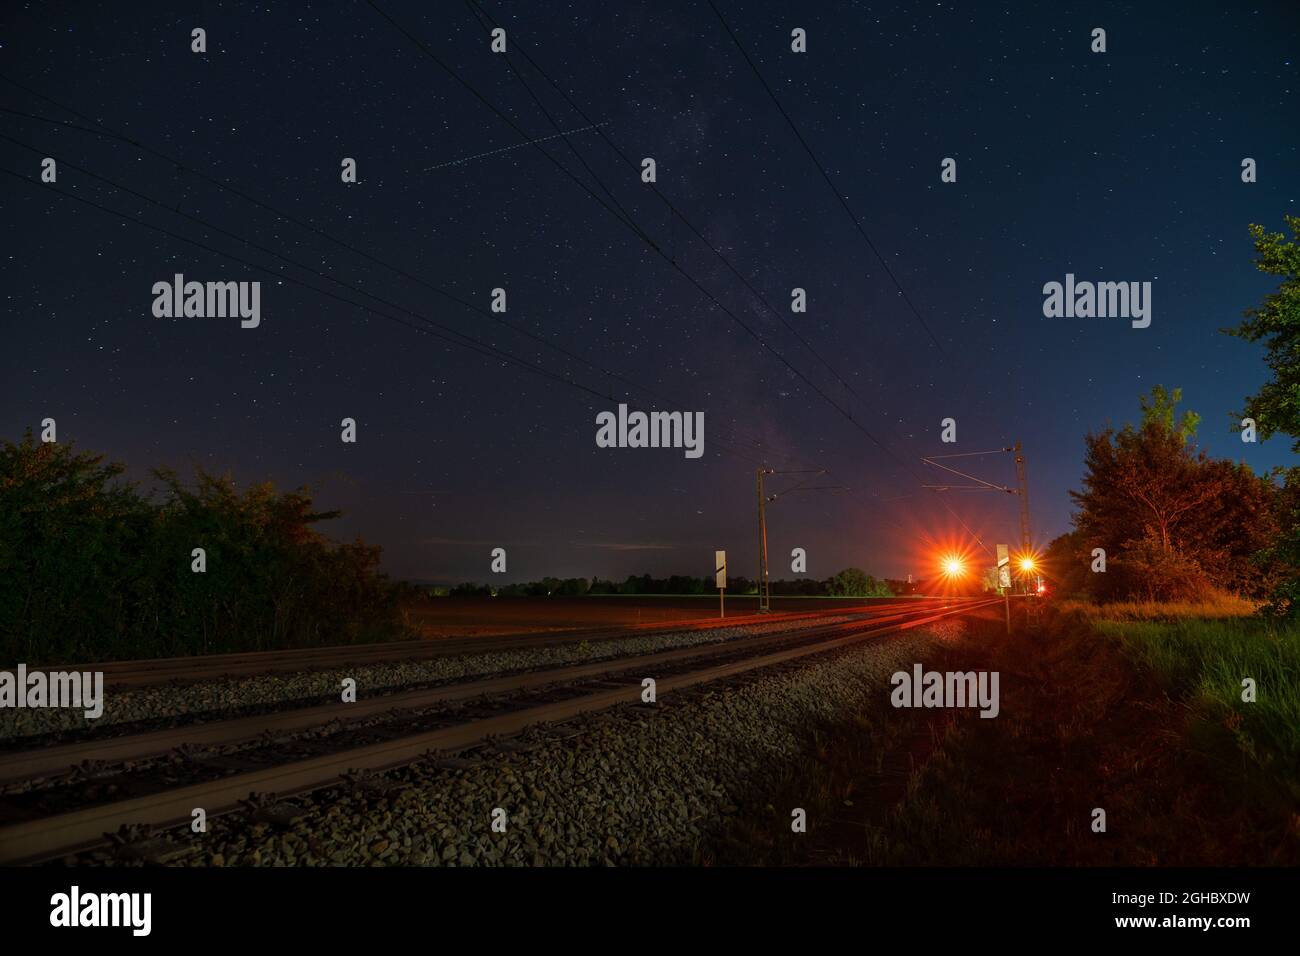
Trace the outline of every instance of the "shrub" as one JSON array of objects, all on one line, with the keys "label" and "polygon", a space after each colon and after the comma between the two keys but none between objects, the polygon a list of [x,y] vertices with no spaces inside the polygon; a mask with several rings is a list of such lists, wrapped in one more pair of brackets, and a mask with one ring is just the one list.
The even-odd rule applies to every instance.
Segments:
[{"label": "shrub", "polygon": [[[123,466],[61,444],[36,442],[29,431],[20,442],[0,444],[0,660],[96,660],[353,642],[401,635],[397,592],[377,570],[381,550],[358,541],[335,546],[312,528],[315,523],[338,516],[336,512],[314,513],[308,489],[279,493],[267,482],[238,491],[232,479],[197,471],[191,487],[167,469],[153,473],[161,488],[149,496],[122,478]],[[207,571],[196,574],[191,567],[193,548],[204,548]]]},{"label": "shrub", "polygon": [[1126,543],[1123,552],[1111,562],[1105,583],[1112,589],[1107,598],[1131,599],[1166,602],[1194,602],[1208,599],[1214,591],[1210,580],[1195,559],[1163,546],[1159,540],[1147,538]]}]

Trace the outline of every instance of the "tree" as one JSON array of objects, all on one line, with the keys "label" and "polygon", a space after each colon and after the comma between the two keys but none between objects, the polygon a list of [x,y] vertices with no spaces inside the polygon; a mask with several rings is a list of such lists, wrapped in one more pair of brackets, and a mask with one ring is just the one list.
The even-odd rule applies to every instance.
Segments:
[{"label": "tree", "polygon": [[832,596],[870,597],[877,596],[888,596],[891,592],[883,582],[878,582],[870,575],[858,568],[848,568],[839,572],[825,582],[826,593]]},{"label": "tree", "polygon": [[75,451],[71,444],[37,442],[29,428],[19,443],[0,442],[0,660],[47,660],[84,642],[111,644],[124,628],[124,618],[130,611],[123,583],[139,576],[138,564],[148,552],[152,518],[147,504],[132,484],[122,480],[124,465],[104,461],[104,456]]},{"label": "tree", "polygon": [[1147,420],[1139,430],[1129,425],[1117,432],[1109,427],[1085,437],[1085,473],[1082,492],[1069,492],[1081,509],[1076,523],[1090,546],[1114,547],[1132,537],[1151,537],[1167,550],[1172,548],[1183,524],[1195,516],[1194,510],[1212,498],[1216,490],[1211,484],[1197,480],[1197,465],[1204,460],[1203,452],[1198,458],[1179,433],[1164,427],[1161,423]]},{"label": "tree", "polygon": [[1075,530],[1059,536],[1048,544],[1044,551],[1042,562],[1045,576],[1059,596],[1084,595],[1092,584],[1089,566],[1091,556],[1085,546],[1082,532]]},{"label": "tree", "polygon": [[[1255,420],[1259,437],[1265,440],[1280,432],[1293,438],[1292,450],[1300,454],[1300,240],[1300,216],[1283,217],[1293,237],[1288,241],[1283,233],[1268,233],[1262,225],[1253,224],[1248,227],[1254,242],[1258,271],[1283,277],[1277,291],[1266,296],[1262,305],[1244,311],[1244,322],[1223,332],[1254,343],[1263,342],[1270,376],[1257,393],[1246,399],[1245,411],[1234,418],[1250,417]],[[1277,615],[1300,616],[1300,466],[1287,469],[1277,514],[1279,527],[1273,543],[1257,556],[1262,565],[1273,567],[1275,579],[1268,611]]]},{"label": "tree", "polygon": [[1265,359],[1272,375],[1256,394],[1247,398],[1244,415],[1255,419],[1259,436],[1266,439],[1277,433],[1285,433],[1293,438],[1292,450],[1300,454],[1300,241],[1300,216],[1284,216],[1294,238],[1289,242],[1283,233],[1267,233],[1262,225],[1249,225],[1257,256],[1256,267],[1260,272],[1284,277],[1278,290],[1268,295],[1261,306],[1244,310],[1245,320],[1236,327],[1224,329],[1224,333],[1255,343],[1264,342]]},{"label": "tree", "polygon": [[1273,544],[1258,554],[1257,560],[1261,566],[1272,569],[1272,586],[1268,593],[1269,601],[1263,613],[1281,617],[1300,617],[1300,468],[1293,468],[1288,471],[1287,481],[1279,493],[1278,517],[1280,529]]},{"label": "tree", "polygon": [[867,585],[867,574],[861,570],[856,568],[843,569],[827,581],[827,592],[833,596],[859,596],[865,592]]},{"label": "tree", "polygon": [[[0,661],[94,660],[350,641],[400,633],[401,621],[394,588],[377,572],[380,550],[360,543],[333,545],[311,526],[338,513],[314,511],[307,488],[280,494],[267,482],[238,491],[231,479],[197,471],[191,487],[166,470],[153,473],[162,486],[148,497],[122,478],[124,467],[64,444],[36,442],[29,431],[19,443],[0,442]],[[206,565],[200,574],[192,565],[193,549],[202,547]]]},{"label": "tree", "polygon": [[1162,385],[1157,385],[1152,388],[1150,396],[1139,396],[1139,402],[1142,413],[1142,425],[1155,424],[1163,430],[1176,435],[1184,444],[1194,437],[1201,420],[1201,415],[1189,410],[1184,411],[1176,426],[1174,420],[1177,405],[1182,401],[1182,388],[1167,389]]},{"label": "tree", "polygon": [[[1144,418],[1139,428],[1129,424],[1117,431],[1110,427],[1086,437],[1085,470],[1082,490],[1069,492],[1079,509],[1074,518],[1079,537],[1074,544],[1084,554],[1103,547],[1115,568],[1104,578],[1097,574],[1089,584],[1099,596],[1150,595],[1157,592],[1185,596],[1204,590],[1211,580],[1220,587],[1249,591],[1261,573],[1250,561],[1276,531],[1276,487],[1244,465],[1211,459],[1192,443],[1199,417],[1190,412],[1175,416],[1182,392],[1158,387],[1140,401]],[[1166,583],[1148,580],[1146,575],[1168,576]]]}]

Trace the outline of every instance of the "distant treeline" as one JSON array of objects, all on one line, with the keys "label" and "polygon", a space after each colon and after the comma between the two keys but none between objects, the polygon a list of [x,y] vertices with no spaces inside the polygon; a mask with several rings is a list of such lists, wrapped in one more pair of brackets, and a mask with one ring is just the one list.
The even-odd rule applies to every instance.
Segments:
[{"label": "distant treeline", "polygon": [[188,485],[169,469],[152,472],[158,486],[148,494],[122,478],[123,466],[64,444],[37,442],[29,431],[19,443],[0,442],[0,662],[69,662],[357,642],[401,636],[400,590],[377,572],[381,549],[360,542],[334,545],[313,529],[315,523],[338,516],[336,512],[315,512],[307,489],[281,493],[268,482],[237,490],[232,479],[198,471]]},{"label": "distant treeline", "polygon": [[[712,595],[717,593],[714,578],[676,575],[665,578],[655,578],[648,575],[628,576],[623,582],[593,578],[545,578],[534,582],[498,585],[467,583],[448,588],[433,588],[434,595],[520,597],[603,595]],[[857,568],[848,568],[827,579],[803,579],[771,581],[770,588],[772,595],[793,596],[881,597],[916,593],[918,586],[901,580],[878,579]],[[727,594],[757,595],[757,584],[742,576],[728,576]]]}]

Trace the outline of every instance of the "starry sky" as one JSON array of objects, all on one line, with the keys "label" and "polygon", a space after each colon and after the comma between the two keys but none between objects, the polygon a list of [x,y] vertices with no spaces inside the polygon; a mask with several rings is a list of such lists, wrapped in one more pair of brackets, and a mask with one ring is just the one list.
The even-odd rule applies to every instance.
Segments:
[{"label": "starry sky", "polygon": [[[829,473],[769,476],[767,490],[833,486],[782,496],[768,508],[774,577],[788,576],[783,554],[802,546],[816,578],[854,564],[878,575],[929,574],[934,543],[970,549],[1018,538],[1015,498],[999,493],[926,491],[922,456],[1025,445],[1035,540],[1067,531],[1087,430],[1136,419],[1139,395],[1157,384],[1182,387],[1209,451],[1265,469],[1290,461],[1286,438],[1243,445],[1229,416],[1265,379],[1261,349],[1219,333],[1277,284],[1253,268],[1248,222],[1281,231],[1283,214],[1298,214],[1300,6],[1278,3],[816,3],[714,0],[761,79],[706,0],[534,3],[517,0],[258,4],[206,3],[6,3],[0,20],[0,142],[4,333],[0,362],[0,434],[11,440],[53,416],[60,440],[122,460],[136,479],[163,464],[317,489],[318,504],[346,512],[328,533],[382,544],[389,573],[429,581],[488,580],[491,548],[507,548],[509,578],[711,572],[714,548],[728,549],[733,575],[756,571],[755,467]],[[690,461],[677,449],[598,449],[594,415],[623,401],[636,409],[705,412],[705,457]],[[260,327],[243,330],[233,318],[154,318],[151,286],[180,272],[189,280],[262,282]],[[1152,282],[1152,326],[1136,330],[1123,318],[1044,318],[1042,285],[1070,274],[1079,280]],[[1010,455],[964,460],[981,478],[1014,485]],[[507,54],[490,51],[487,17],[506,31]],[[640,180],[642,157],[655,158],[658,191]],[[43,156],[59,161],[57,183],[39,181]],[[341,183],[342,158],[357,159],[358,183]],[[957,444],[940,443],[940,421],[957,420]],[[793,287],[807,289],[807,313],[789,311]],[[1241,182],[1242,158],[1258,161],[1258,183]],[[495,287],[507,289],[507,313],[488,311]],[[340,442],[342,418],[357,420],[357,443]],[[939,181],[944,157],[957,160],[957,183]],[[1090,52],[1094,27],[1107,30],[1107,53]],[[790,51],[792,29],[807,30],[807,53]],[[764,87],[766,82],[817,160],[812,159]],[[207,53],[191,52],[193,28],[207,30]]]}]

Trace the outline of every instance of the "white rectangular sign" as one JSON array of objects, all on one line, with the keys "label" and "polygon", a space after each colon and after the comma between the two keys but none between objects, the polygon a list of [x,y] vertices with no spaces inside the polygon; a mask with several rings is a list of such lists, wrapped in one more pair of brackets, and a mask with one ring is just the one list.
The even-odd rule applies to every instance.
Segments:
[{"label": "white rectangular sign", "polygon": [[715,550],[715,577],[716,587],[721,588],[725,588],[727,579],[726,556],[725,550]]}]

